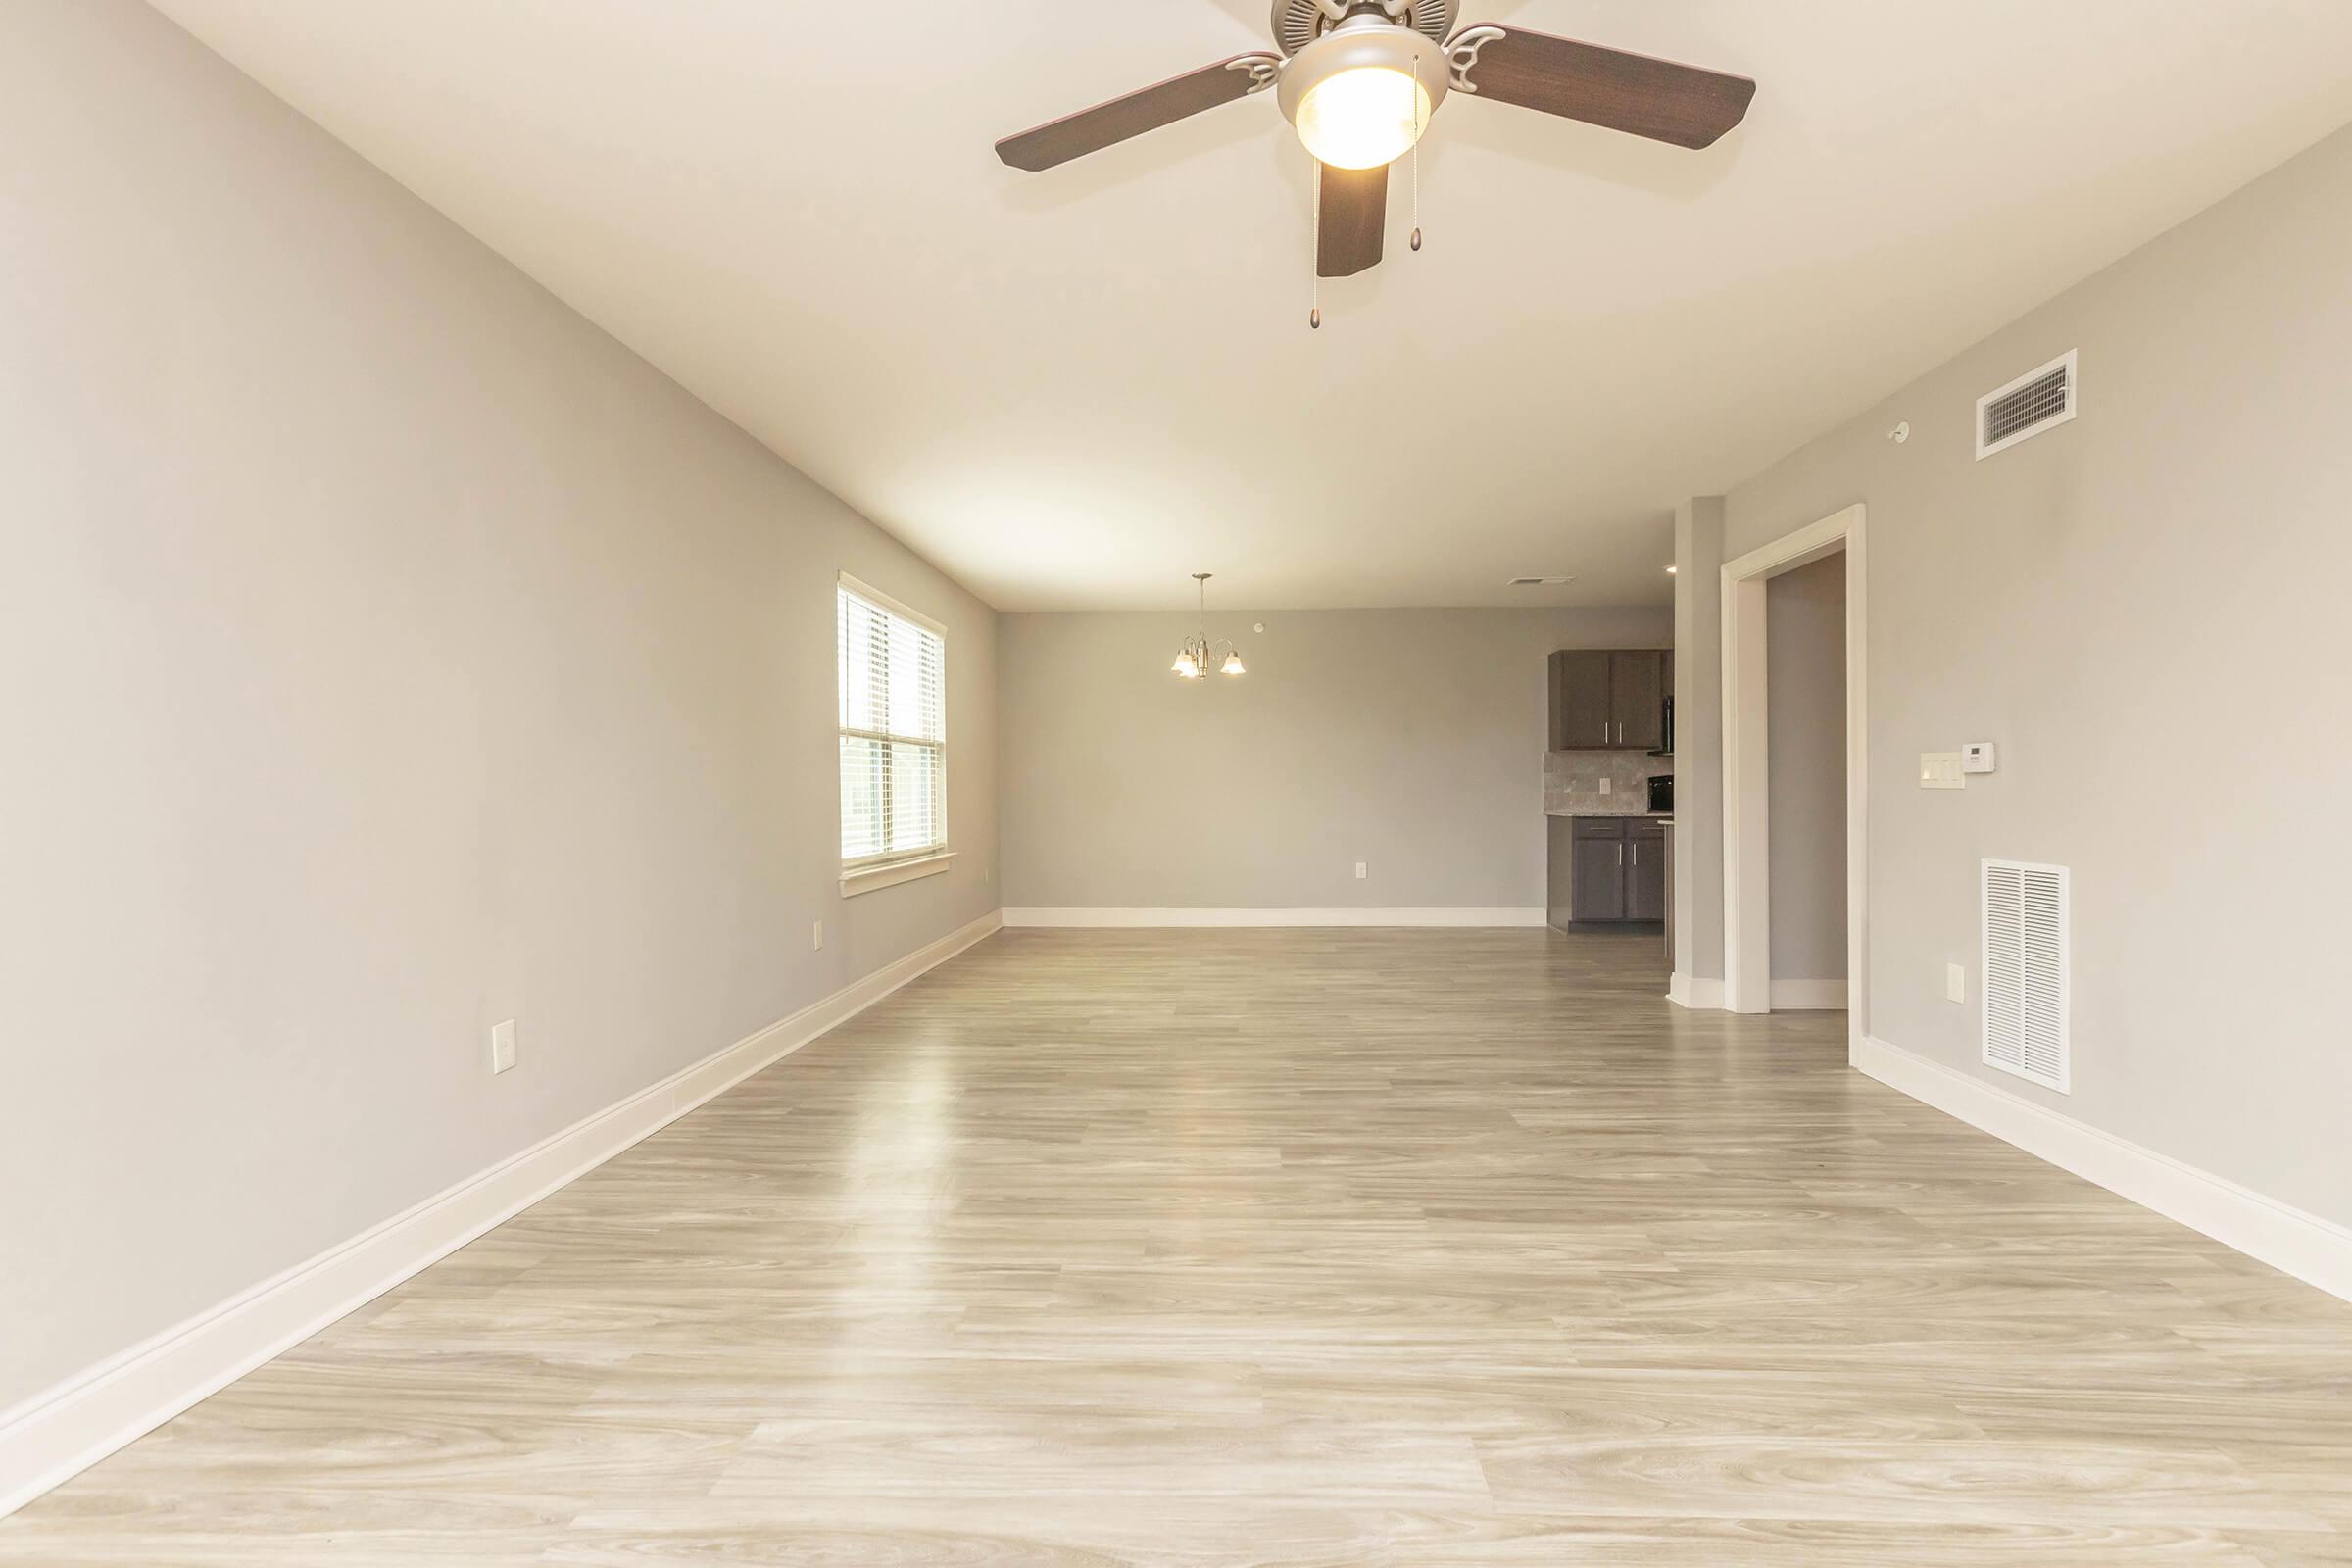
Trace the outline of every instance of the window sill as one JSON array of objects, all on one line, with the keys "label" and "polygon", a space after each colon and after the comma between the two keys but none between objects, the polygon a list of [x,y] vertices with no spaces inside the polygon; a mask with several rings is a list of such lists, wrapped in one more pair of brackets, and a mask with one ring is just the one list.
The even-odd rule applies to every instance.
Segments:
[{"label": "window sill", "polygon": [[843,897],[851,897],[949,871],[956,852],[945,851],[919,858],[869,866],[844,872],[839,880]]}]

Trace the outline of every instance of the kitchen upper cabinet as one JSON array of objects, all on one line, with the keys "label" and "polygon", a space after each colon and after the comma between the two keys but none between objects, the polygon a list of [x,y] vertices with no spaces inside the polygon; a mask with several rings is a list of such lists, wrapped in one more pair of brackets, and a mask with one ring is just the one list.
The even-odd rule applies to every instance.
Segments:
[{"label": "kitchen upper cabinet", "polygon": [[1655,650],[1572,650],[1553,653],[1550,660],[1550,750],[1653,750],[1664,746],[1663,703],[1669,689],[1671,652]]},{"label": "kitchen upper cabinet", "polygon": [[1611,652],[1575,650],[1556,652],[1550,658],[1550,750],[1601,749],[1610,746],[1613,723]]},{"label": "kitchen upper cabinet", "polygon": [[1611,654],[1611,689],[1615,746],[1647,752],[1664,745],[1665,655],[1659,651],[1619,651]]}]

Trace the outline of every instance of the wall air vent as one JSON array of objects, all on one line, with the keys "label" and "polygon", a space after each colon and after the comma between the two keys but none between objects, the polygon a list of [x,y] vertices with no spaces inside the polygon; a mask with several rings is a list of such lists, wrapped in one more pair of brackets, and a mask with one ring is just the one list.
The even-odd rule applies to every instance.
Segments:
[{"label": "wall air vent", "polygon": [[1981,460],[2074,419],[2078,414],[2079,351],[2073,351],[1981,398],[1977,405],[1977,458]]},{"label": "wall air vent", "polygon": [[1509,580],[1506,586],[1519,587],[1549,586],[1563,585],[1575,581],[1574,576],[1520,576]]},{"label": "wall air vent", "polygon": [[2062,1093],[2071,1093],[2069,968],[2070,872],[2064,867],[1986,858],[1982,868],[1983,1057],[1985,1063]]}]

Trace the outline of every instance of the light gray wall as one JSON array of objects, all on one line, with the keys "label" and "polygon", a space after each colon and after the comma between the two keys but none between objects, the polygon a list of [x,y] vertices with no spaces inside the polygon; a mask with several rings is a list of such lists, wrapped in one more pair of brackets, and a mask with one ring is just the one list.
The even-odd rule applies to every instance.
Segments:
[{"label": "light gray wall", "polygon": [[[169,24],[134,0],[13,0],[0,26],[0,1407],[244,1289],[993,909],[995,614]],[[838,895],[833,578],[843,567],[943,618],[951,635],[953,874],[843,902]],[[520,1066],[489,1076],[486,1029],[518,1018]]]},{"label": "light gray wall", "polygon": [[[2121,1137],[2340,1223],[2352,1220],[2352,1171],[2342,1120],[2352,1090],[2340,980],[2352,946],[2352,812],[2343,808],[2352,743],[2342,673],[2352,666],[2352,531],[2345,514],[2352,478],[2352,131],[2338,134],[1731,492],[1726,545],[1737,556],[1859,501],[1869,505],[1870,986],[1874,1035]],[[1977,1007],[1943,1001],[1945,962],[1978,963],[1977,867],[1981,857],[2016,857],[2074,868],[2074,1094],[2058,1097],[1979,1064]],[[1969,438],[1976,397],[2074,347],[2082,351],[2081,419],[1980,464]],[[1999,744],[2001,770],[1952,794],[1916,788],[1916,756],[1975,740]],[[2252,751],[2264,761],[2246,789],[2234,760]],[[1886,439],[1898,419],[1913,426],[1907,445]]]},{"label": "light gray wall", "polygon": [[1544,886],[1547,655],[1562,647],[1667,647],[1671,612],[1664,608],[1613,611],[1211,611],[1210,637],[1238,637],[1250,673],[1189,683],[1168,672],[1179,642],[1201,624],[1198,614],[1025,613],[1002,617],[1004,902],[1008,907],[1542,907]]},{"label": "light gray wall", "polygon": [[1776,980],[1842,980],[1847,970],[1845,764],[1845,557],[1841,552],[1769,580],[1765,585],[1766,626],[1771,977]]}]

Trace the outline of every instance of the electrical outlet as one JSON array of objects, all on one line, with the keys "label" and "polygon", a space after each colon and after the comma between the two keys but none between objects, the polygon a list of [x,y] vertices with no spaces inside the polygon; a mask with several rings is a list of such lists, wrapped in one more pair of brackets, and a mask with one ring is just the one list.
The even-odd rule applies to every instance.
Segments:
[{"label": "electrical outlet", "polygon": [[1355,876],[1359,881],[1367,878],[1367,862],[1359,861],[1355,863]]},{"label": "electrical outlet", "polygon": [[516,1023],[511,1019],[495,1024],[490,1035],[491,1056],[491,1069],[494,1075],[504,1073],[515,1067],[517,1056]]},{"label": "electrical outlet", "polygon": [[1966,788],[1962,754],[1958,752],[1920,753],[1919,782],[1921,788],[1933,790],[1961,790]]},{"label": "electrical outlet", "polygon": [[1967,971],[1965,965],[1958,963],[1948,963],[1946,967],[1945,994],[1949,1002],[1963,1004],[1967,1002]]},{"label": "electrical outlet", "polygon": [[1598,782],[1598,792],[1603,795],[1612,794],[1612,780],[1603,776]]},{"label": "electrical outlet", "polygon": [[822,950],[824,943],[824,922],[820,919],[813,922],[812,939],[812,950]]}]

